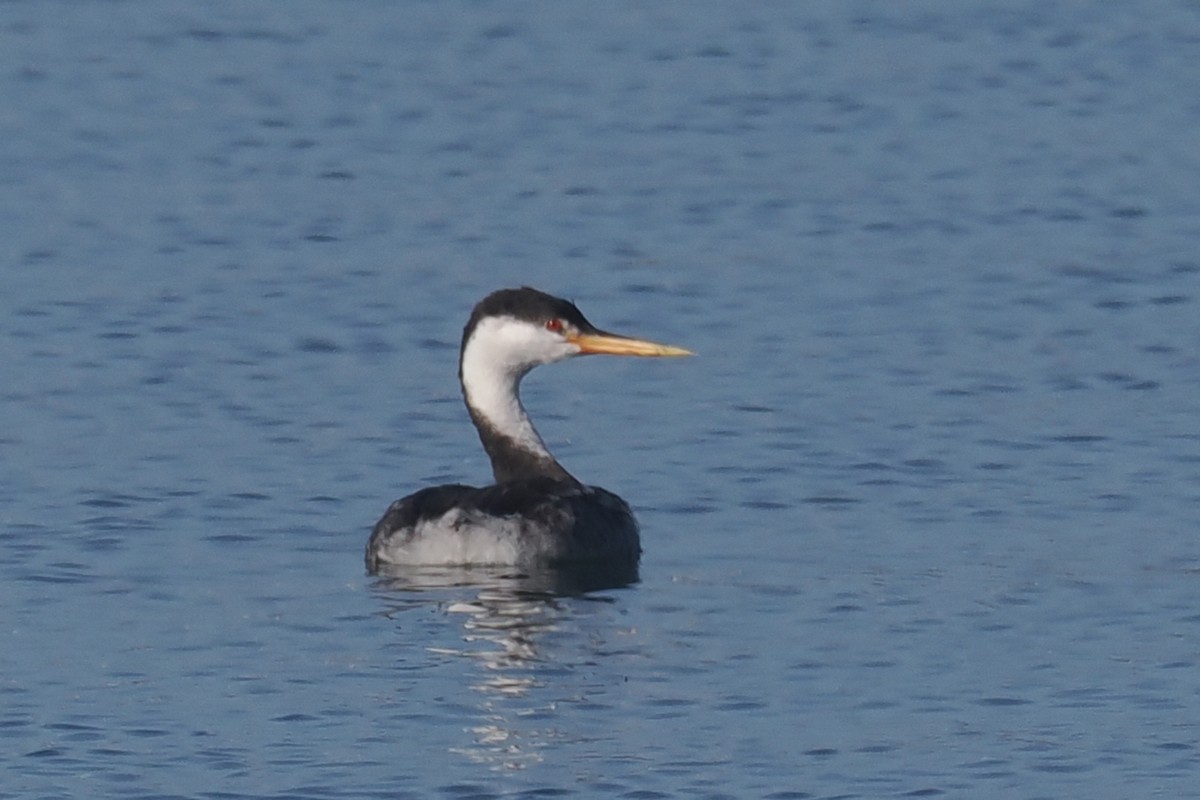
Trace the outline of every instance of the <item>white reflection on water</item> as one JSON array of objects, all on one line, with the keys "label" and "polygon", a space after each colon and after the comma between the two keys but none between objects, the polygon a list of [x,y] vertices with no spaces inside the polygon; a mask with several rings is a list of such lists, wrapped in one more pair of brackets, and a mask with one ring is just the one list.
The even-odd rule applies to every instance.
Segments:
[{"label": "white reflection on water", "polygon": [[468,690],[481,698],[477,705],[478,723],[465,729],[473,738],[468,746],[451,748],[452,752],[497,771],[515,772],[542,762],[547,746],[573,737],[554,725],[563,687],[553,686],[554,678],[569,675],[572,665],[558,650],[542,647],[546,639],[557,632],[569,632],[575,623],[568,602],[573,598],[594,601],[605,600],[589,593],[629,586],[638,580],[637,568],[599,569],[591,564],[585,568],[551,569],[515,575],[510,568],[431,569],[411,568],[391,572],[376,585],[395,613],[436,604],[445,612],[447,620],[461,619],[463,646],[429,645],[427,653],[462,658],[474,666],[462,672]]}]

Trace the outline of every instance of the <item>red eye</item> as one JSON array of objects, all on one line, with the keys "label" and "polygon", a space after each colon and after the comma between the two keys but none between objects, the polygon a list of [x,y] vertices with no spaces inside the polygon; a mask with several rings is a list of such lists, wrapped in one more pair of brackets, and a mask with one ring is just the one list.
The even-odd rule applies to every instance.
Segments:
[{"label": "red eye", "polygon": [[545,324],[546,329],[552,332],[558,333],[563,330],[563,324],[562,320],[555,318],[550,318]]}]

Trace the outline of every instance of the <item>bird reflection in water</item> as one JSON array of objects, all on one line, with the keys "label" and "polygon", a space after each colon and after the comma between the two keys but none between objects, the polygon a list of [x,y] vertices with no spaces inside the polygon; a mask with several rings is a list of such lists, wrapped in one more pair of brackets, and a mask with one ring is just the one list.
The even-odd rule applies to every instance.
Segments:
[{"label": "bird reflection in water", "polygon": [[[473,742],[453,751],[500,772],[520,771],[542,761],[546,746],[572,737],[554,726],[557,697],[579,698],[579,688],[547,686],[548,676],[569,674],[575,658],[545,648],[545,640],[556,632],[569,631],[573,623],[588,616],[572,613],[584,603],[612,603],[612,598],[596,593],[633,585],[638,579],[636,563],[600,568],[596,563],[516,572],[511,568],[407,568],[381,573],[375,587],[390,607],[387,616],[394,617],[435,604],[450,617],[462,620],[462,647],[447,646],[444,642],[426,647],[429,654],[462,658],[479,667],[465,673],[471,691],[480,697],[478,723],[468,728]],[[600,642],[621,634],[619,630],[592,632],[586,641]],[[583,659],[594,667],[597,653],[588,651]]]}]

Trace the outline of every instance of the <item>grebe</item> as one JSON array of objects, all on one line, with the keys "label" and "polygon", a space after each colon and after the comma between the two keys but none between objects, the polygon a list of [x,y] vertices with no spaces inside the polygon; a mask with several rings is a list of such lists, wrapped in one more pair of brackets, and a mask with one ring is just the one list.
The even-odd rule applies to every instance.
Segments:
[{"label": "grebe", "polygon": [[526,287],[495,291],[476,305],[463,332],[459,363],[459,378],[466,406],[492,464],[495,484],[483,488],[454,484],[425,488],[393,503],[373,529],[366,550],[366,567],[372,574],[389,565],[536,565],[593,560],[637,564],[641,550],[637,523],[627,502],[607,490],[582,484],[552,456],[527,415],[519,397],[519,382],[534,367],[580,355],[599,354],[657,357],[692,355],[689,350],[601,331],[591,324],[572,302]]}]

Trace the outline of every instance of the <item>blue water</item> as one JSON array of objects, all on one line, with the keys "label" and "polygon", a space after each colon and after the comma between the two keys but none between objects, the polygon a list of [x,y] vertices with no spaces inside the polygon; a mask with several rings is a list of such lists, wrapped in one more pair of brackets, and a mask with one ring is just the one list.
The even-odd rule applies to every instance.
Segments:
[{"label": "blue water", "polygon": [[[437,3],[42,3],[0,5],[0,786],[0,798],[835,797],[1200,797],[1200,207],[1200,11],[1195,4],[982,3],[539,4]],[[597,325],[691,347],[699,358],[667,362],[591,358],[539,370],[526,381],[525,400],[551,447],[573,473],[621,494],[638,510],[646,550],[637,583],[594,587],[562,575],[419,571],[384,580],[363,574],[362,545],[390,500],[428,483],[489,478],[454,382],[458,337],[471,305],[493,288],[521,283],[573,297]]]}]

